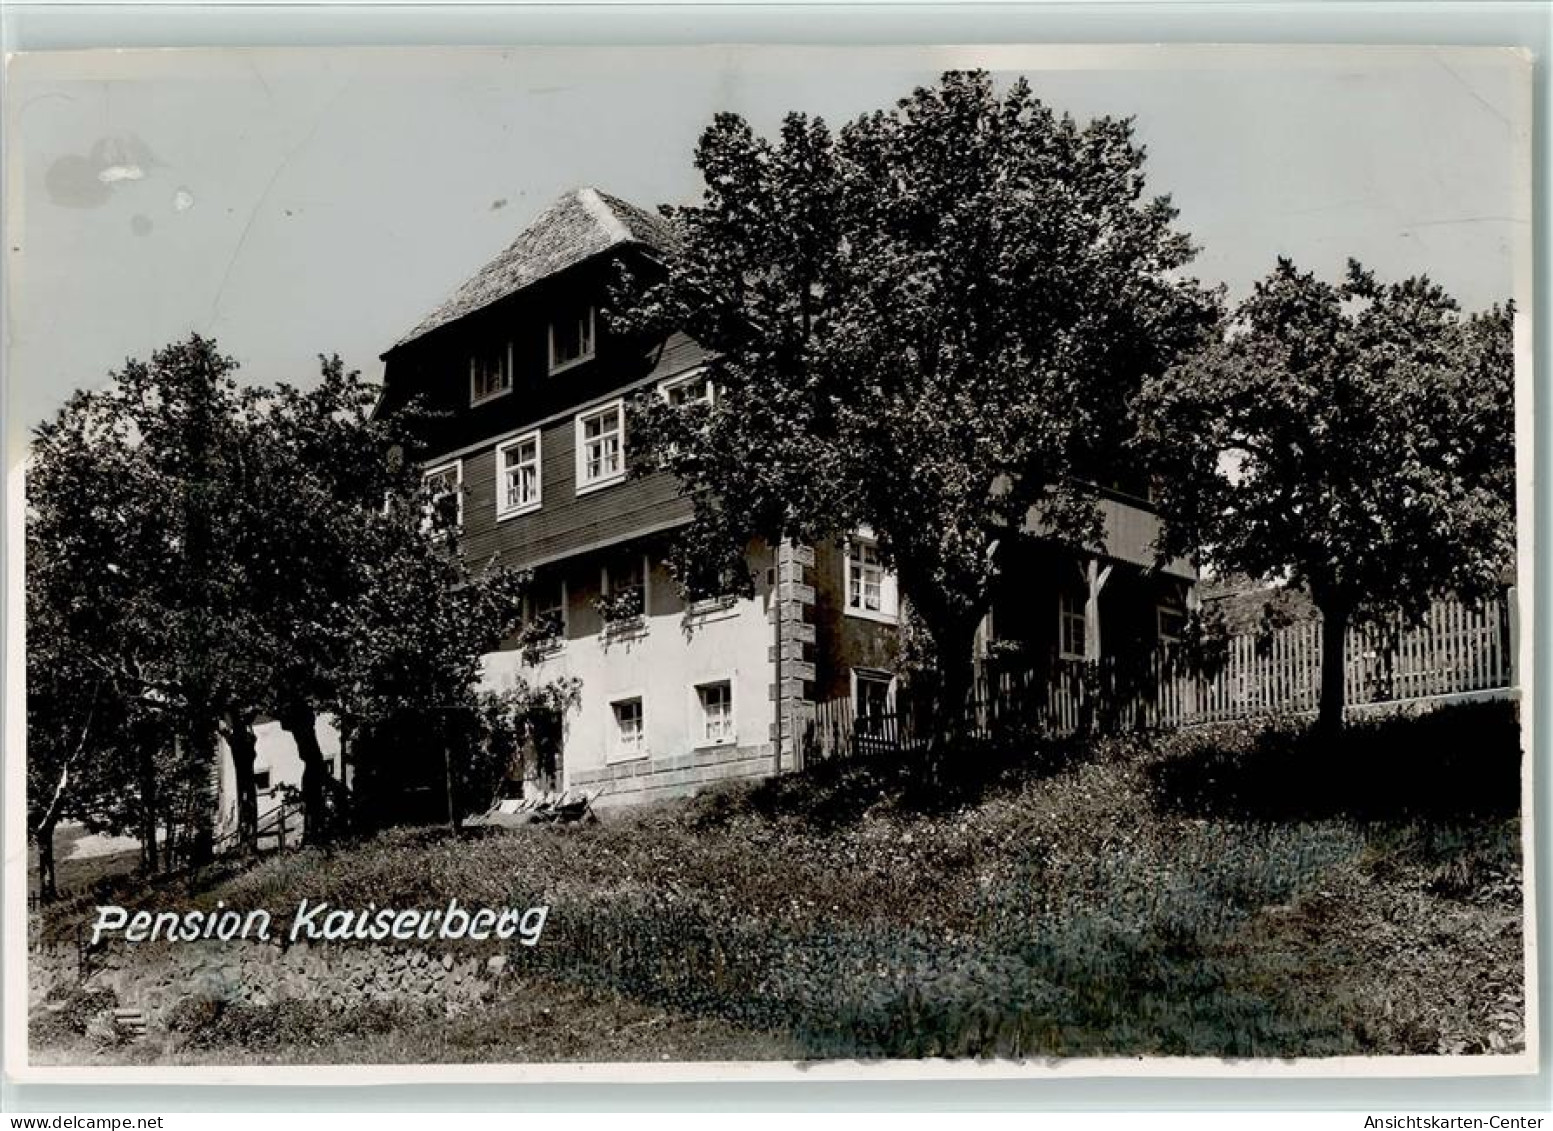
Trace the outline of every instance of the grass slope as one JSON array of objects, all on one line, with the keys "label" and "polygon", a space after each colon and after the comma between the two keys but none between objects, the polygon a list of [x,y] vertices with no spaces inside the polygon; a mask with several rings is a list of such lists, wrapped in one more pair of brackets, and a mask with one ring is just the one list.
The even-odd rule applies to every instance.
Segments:
[{"label": "grass slope", "polygon": [[[535,827],[456,839],[438,830],[400,830],[330,852],[310,849],[270,857],[243,873],[213,878],[181,904],[271,908],[281,924],[301,897],[352,907],[549,903],[551,911],[541,946],[514,949],[508,993],[476,1018],[326,1015],[287,1019],[286,1010],[220,1009],[134,1049],[90,1053],[107,1059],[270,1062],[1142,1055],[1253,1057],[1512,1051],[1524,1046],[1518,727],[1512,703],[1495,703],[1359,723],[1337,744],[1322,744],[1290,723],[969,752],[936,776],[905,759],[863,759],[616,815],[595,826]],[[85,1046],[58,1032],[49,1059],[87,1056]],[[40,929],[73,931],[81,912],[60,909]],[[141,890],[145,904],[168,906],[167,894]]]}]

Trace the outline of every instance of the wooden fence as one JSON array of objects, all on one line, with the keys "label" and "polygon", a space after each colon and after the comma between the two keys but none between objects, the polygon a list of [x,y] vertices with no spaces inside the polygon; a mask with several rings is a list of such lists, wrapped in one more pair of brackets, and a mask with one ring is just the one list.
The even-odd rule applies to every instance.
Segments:
[{"label": "wooden fence", "polygon": [[[1228,637],[1219,663],[1195,671],[1168,648],[1140,657],[1108,657],[1098,662],[1056,661],[1041,669],[1006,670],[979,675],[968,706],[967,731],[978,738],[1017,730],[1061,734],[1178,727],[1282,713],[1314,712],[1318,707],[1322,627],[1318,622],[1301,622],[1267,634],[1249,633]],[[1400,621],[1348,630],[1345,643],[1345,700],[1350,707],[1475,693],[1514,685],[1511,599],[1507,597],[1476,605],[1436,600],[1420,624],[1409,628]],[[805,707],[795,723],[804,761],[910,747],[927,740],[930,718],[901,695],[892,711],[858,718],[850,698],[839,698]]]}]

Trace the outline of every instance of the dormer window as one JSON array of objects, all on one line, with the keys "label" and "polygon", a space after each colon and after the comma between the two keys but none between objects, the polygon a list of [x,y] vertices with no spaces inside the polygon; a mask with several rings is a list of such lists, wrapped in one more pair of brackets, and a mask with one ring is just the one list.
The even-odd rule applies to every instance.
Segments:
[{"label": "dormer window", "polygon": [[512,388],[512,352],[510,342],[478,352],[471,357],[470,372],[471,404],[478,404],[510,392]]},{"label": "dormer window", "polygon": [[549,373],[554,373],[592,358],[595,350],[595,309],[590,306],[561,315],[551,322],[549,329]]}]

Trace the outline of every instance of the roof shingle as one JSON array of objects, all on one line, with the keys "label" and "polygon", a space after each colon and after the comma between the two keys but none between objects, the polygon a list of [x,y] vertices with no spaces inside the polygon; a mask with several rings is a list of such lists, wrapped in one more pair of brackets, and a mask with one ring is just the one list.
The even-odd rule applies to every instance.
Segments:
[{"label": "roof shingle", "polygon": [[583,187],[564,194],[535,219],[502,253],[488,263],[394,345],[393,350],[595,255],[621,244],[636,243],[663,250],[675,241],[669,223],[636,206],[592,187]]}]

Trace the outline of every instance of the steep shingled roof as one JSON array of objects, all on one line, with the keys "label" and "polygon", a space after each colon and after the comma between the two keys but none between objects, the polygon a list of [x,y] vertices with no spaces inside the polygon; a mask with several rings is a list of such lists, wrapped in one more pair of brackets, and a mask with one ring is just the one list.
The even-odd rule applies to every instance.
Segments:
[{"label": "steep shingled roof", "polygon": [[638,243],[662,250],[675,240],[668,222],[636,206],[592,187],[581,187],[562,196],[535,219],[502,253],[483,267],[396,344],[395,349],[512,294],[517,291],[619,244]]}]

